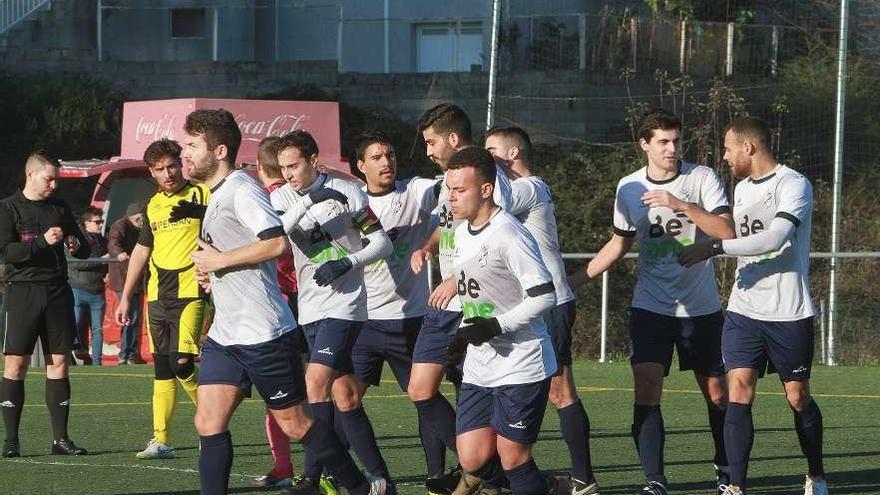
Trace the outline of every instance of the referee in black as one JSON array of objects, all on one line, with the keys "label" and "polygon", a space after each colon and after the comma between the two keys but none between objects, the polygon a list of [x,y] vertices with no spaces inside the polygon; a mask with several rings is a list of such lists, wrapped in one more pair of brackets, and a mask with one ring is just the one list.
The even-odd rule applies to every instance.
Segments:
[{"label": "referee in black", "polygon": [[55,190],[59,163],[40,151],[28,156],[25,168],[26,181],[23,189],[0,201],[0,260],[6,264],[5,331],[3,352],[5,359],[3,378],[0,384],[0,403],[6,434],[2,457],[18,457],[20,453],[18,431],[24,400],[24,382],[29,360],[39,336],[47,362],[45,399],[49,412],[54,437],[50,452],[61,455],[83,455],[87,452],[68,438],[67,432],[70,398],[70,385],[66,359],[73,347],[75,327],[72,290],[68,283],[65,250],[69,250],[76,258],[88,258],[90,245],[76,223],[69,207],[64,201],[51,197]]}]

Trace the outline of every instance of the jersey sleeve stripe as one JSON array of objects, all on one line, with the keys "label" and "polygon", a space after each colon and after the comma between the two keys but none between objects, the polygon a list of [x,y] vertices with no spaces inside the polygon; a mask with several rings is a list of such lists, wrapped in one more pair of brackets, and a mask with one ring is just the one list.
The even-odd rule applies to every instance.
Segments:
[{"label": "jersey sleeve stripe", "polygon": [[613,227],[613,232],[619,236],[627,238],[634,237],[636,237],[635,236],[637,232],[633,230],[634,231],[629,231],[617,228],[618,227]]},{"label": "jersey sleeve stripe", "polygon": [[795,216],[789,213],[785,212],[777,212],[775,216],[778,218],[782,218],[788,220],[793,223],[795,227],[799,227],[801,223],[801,221]]},{"label": "jersey sleeve stripe", "polygon": [[285,234],[283,227],[279,226],[275,226],[264,230],[260,232],[257,236],[260,240],[267,240],[275,238],[284,236]]},{"label": "jersey sleeve stripe", "polygon": [[555,288],[553,282],[549,282],[526,289],[527,296],[532,297],[537,297],[546,294],[550,293],[555,292]]}]

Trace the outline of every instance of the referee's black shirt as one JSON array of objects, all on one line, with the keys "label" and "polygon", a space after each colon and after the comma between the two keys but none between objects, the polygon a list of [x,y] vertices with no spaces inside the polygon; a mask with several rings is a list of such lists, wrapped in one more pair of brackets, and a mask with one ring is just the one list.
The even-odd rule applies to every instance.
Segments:
[{"label": "referee's black shirt", "polygon": [[74,257],[85,259],[89,256],[89,243],[75,221],[69,207],[63,200],[50,197],[44,200],[36,201],[28,200],[20,190],[12,195],[0,201],[0,260],[6,264],[6,283],[25,282],[40,283],[63,282],[67,280],[66,246],[64,240],[51,246],[46,241],[44,235],[49,228],[58,226],[62,228],[65,238],[73,234],[79,241],[79,248],[73,253]]}]

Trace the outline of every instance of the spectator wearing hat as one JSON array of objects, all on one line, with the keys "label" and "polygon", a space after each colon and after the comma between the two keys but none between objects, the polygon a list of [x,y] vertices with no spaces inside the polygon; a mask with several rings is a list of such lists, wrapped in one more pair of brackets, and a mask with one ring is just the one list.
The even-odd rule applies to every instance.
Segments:
[{"label": "spectator wearing hat", "polygon": [[[129,257],[136,244],[143,226],[143,206],[136,203],[128,205],[124,217],[117,220],[111,226],[108,237],[108,248],[109,254],[117,259],[120,263],[111,263],[109,270],[111,288],[116,292],[117,298],[121,297],[127,273]],[[130,305],[129,314],[129,324],[122,327],[120,337],[119,365],[135,362],[137,355],[137,340],[140,323],[140,302],[143,291],[143,284],[141,280],[133,294],[133,300],[139,303]]]}]

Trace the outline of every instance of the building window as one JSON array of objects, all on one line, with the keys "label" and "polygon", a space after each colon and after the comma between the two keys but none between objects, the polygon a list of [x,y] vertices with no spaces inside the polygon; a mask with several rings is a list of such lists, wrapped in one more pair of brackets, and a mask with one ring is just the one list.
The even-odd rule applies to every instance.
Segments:
[{"label": "building window", "polygon": [[484,61],[483,53],[484,45],[482,26],[480,22],[470,22],[466,23],[441,23],[421,24],[416,27],[417,49],[417,72],[459,72],[470,71],[477,67],[482,68]]},{"label": "building window", "polygon": [[207,37],[206,8],[173,8],[171,11],[171,38],[203,38]]}]

